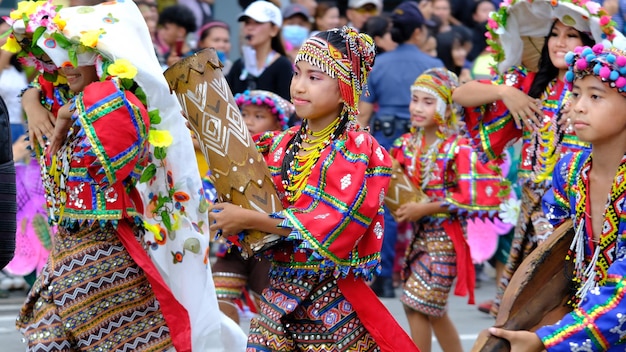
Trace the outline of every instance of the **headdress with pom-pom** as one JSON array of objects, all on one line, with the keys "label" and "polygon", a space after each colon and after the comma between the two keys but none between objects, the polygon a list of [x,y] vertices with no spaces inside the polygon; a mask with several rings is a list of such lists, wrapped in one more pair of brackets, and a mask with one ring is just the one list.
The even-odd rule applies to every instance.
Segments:
[{"label": "headdress with pom-pom", "polygon": [[247,90],[242,93],[238,93],[234,97],[236,103],[240,108],[247,105],[256,105],[260,106],[262,105],[268,107],[272,113],[278,120],[282,130],[287,129],[289,120],[291,116],[295,111],[293,104],[276,94],[265,90]]},{"label": "headdress with pom-pom", "polygon": [[569,67],[564,77],[569,89],[571,90],[573,81],[588,75],[593,75],[599,78],[610,87],[616,90],[621,94],[626,96],[626,52],[613,46],[606,46],[602,44],[597,44],[592,47],[577,47],[574,52],[570,52],[566,54],[565,59]]},{"label": "headdress with pom-pom", "polygon": [[330,76],[338,79],[340,93],[345,104],[349,118],[354,120],[358,114],[358,104],[361,94],[365,91],[367,95],[367,77],[373,66],[375,54],[375,46],[372,38],[368,34],[359,33],[353,28],[345,26],[343,28],[330,30],[341,35],[345,40],[347,55],[344,54],[324,39],[314,36],[310,38],[301,46],[295,60],[295,64],[302,60],[321,69]]},{"label": "headdress with pom-pom", "polygon": [[[438,126],[438,138],[445,138],[451,135],[459,133],[460,127],[460,121],[463,109],[452,100],[452,93],[455,88],[459,86],[458,76],[445,68],[434,68],[426,71],[417,78],[411,87],[411,92],[420,91],[433,95],[437,100],[437,104],[435,114],[435,120]],[[446,118],[446,110],[450,108],[450,116]]]}]

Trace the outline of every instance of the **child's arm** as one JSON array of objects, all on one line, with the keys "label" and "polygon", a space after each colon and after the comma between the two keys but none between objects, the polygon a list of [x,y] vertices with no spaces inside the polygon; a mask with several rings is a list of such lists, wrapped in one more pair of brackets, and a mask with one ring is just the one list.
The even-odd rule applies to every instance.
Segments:
[{"label": "child's arm", "polygon": [[39,89],[33,87],[28,89],[23,93],[21,102],[23,109],[27,117],[29,140],[34,151],[36,141],[41,147],[45,146],[44,136],[49,137],[53,137],[55,126],[55,119],[52,113],[42,106],[40,100],[40,93]]},{"label": "child's arm", "polygon": [[457,103],[463,106],[478,106],[488,104],[501,100],[505,105],[514,119],[517,127],[520,128],[525,125],[530,128],[534,126],[540,126],[539,116],[543,117],[540,102],[532,98],[516,87],[503,84],[489,84],[476,81],[470,81],[453,90],[453,100]]},{"label": "child's arm", "polygon": [[450,212],[450,209],[444,205],[444,203],[440,201],[436,201],[434,202],[421,203],[414,202],[410,202],[406,203],[399,207],[396,213],[397,221],[400,222],[406,222],[404,221],[414,222],[420,220],[421,218],[439,213],[446,213]]},{"label": "child's arm", "polygon": [[267,214],[257,211],[243,208],[239,206],[229,203],[217,203],[211,207],[209,214],[210,220],[210,229],[212,233],[221,230],[222,236],[226,237],[234,235],[246,230],[255,230],[285,236],[289,235],[292,229],[286,228],[282,228],[278,226],[282,221],[282,219],[276,219],[271,217]]}]

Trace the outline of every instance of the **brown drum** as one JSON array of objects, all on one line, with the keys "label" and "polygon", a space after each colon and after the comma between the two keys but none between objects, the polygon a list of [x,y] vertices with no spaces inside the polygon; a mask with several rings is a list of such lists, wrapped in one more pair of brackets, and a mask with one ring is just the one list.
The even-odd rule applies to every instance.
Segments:
[{"label": "brown drum", "polygon": [[411,201],[418,202],[428,200],[427,196],[422,191],[417,188],[404,172],[403,168],[398,161],[392,158],[392,173],[389,188],[385,197],[385,204],[394,217],[397,210],[400,206]]},{"label": "brown drum", "polygon": [[[219,201],[232,203],[247,208],[269,213],[282,210],[282,205],[277,195],[267,167],[262,155],[258,152],[245,124],[221,69],[223,65],[219,62],[215,49],[205,49],[180,61],[166,70],[164,74],[170,88],[177,96],[192,129],[196,135],[211,172],[211,179],[217,191]],[[268,248],[280,239],[278,235],[255,231],[248,231],[240,243],[243,257],[247,257]]]},{"label": "brown drum", "polygon": [[[534,331],[543,326],[555,323],[572,310],[566,303],[572,294],[570,277],[574,270],[572,261],[564,261],[574,236],[574,231],[570,219],[556,229],[548,240],[534,250],[522,263],[512,277],[503,296],[494,326],[510,330],[523,330]],[[486,330],[481,332],[473,347],[472,352],[507,352],[511,349],[508,341],[491,335]]]}]

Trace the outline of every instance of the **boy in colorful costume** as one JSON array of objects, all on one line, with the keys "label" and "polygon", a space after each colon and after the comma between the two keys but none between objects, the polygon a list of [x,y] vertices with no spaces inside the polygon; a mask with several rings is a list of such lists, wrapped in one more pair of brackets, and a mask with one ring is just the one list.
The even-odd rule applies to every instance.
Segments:
[{"label": "boy in colorful costume", "polygon": [[[184,156],[194,151],[175,97],[171,95],[157,61],[141,14],[133,2],[113,2],[95,6],[84,6],[59,10],[50,2],[21,2],[11,15],[13,30],[6,47],[27,54],[34,60],[49,56],[55,66],[71,73],[72,82],[96,78],[69,102],[58,109],[55,133],[41,157],[42,172],[51,222],[59,224],[59,231],[49,263],[31,291],[18,319],[18,326],[26,335],[29,345],[45,350],[96,348],[107,350],[126,348],[133,350],[166,350],[172,347],[179,351],[242,350],[243,332],[219,313],[208,262],[206,204],[197,170],[184,163]],[[75,72],[92,67],[97,76],[93,78]],[[42,86],[46,98],[54,93]],[[114,333],[109,330],[112,325],[118,326]]]},{"label": "boy in colorful costume", "polygon": [[[569,93],[562,78],[568,67],[563,59],[563,55],[577,46],[588,45],[622,36],[613,27],[603,8],[593,1],[513,0],[502,5],[497,12],[492,13],[487,26],[488,30],[487,37],[497,63],[497,77],[492,81],[473,81],[460,87],[454,92],[454,100],[467,108],[465,122],[475,145],[485,159],[497,160],[505,149],[521,138],[522,147],[518,178],[521,185],[521,209],[508,261],[498,288],[492,311],[495,316],[499,306],[499,301],[511,277],[523,260],[552,233],[553,229],[541,210],[541,198],[549,188],[552,172],[557,161],[562,155],[589,147],[586,143],[579,141],[575,134],[566,128],[562,115]],[[544,37],[543,48],[537,53],[541,37]],[[534,49],[534,55],[526,54]]]},{"label": "boy in colorful costume", "polygon": [[[626,340],[626,279],[626,211],[623,200],[626,187],[626,106],[626,51],[614,47],[597,44],[593,48],[581,47],[567,54],[566,59],[571,67],[564,77],[573,86],[571,108],[567,116],[580,139],[591,143],[591,149],[570,154],[562,158],[555,167],[552,189],[543,197],[543,206],[547,217],[555,226],[569,218],[573,219],[575,235],[565,260],[574,262],[574,271],[571,278],[574,289],[569,303],[575,308],[555,324],[539,328],[536,332],[510,331],[492,328],[490,332],[511,342],[512,350],[529,351],[623,351]],[[626,48],[626,42],[619,41],[620,48]]]}]

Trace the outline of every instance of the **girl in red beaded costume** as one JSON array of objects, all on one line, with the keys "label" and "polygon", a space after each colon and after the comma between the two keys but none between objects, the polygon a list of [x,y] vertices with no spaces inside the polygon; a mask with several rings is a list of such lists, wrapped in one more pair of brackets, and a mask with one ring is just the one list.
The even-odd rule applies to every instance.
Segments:
[{"label": "girl in red beaded costume", "polygon": [[228,204],[218,204],[213,207],[220,212],[211,213],[211,228],[228,236],[247,229],[255,229],[284,236],[283,241],[267,252],[272,263],[270,271],[270,287],[263,292],[260,316],[252,321],[248,343],[248,351],[354,351],[416,351],[416,347],[366,284],[379,269],[383,230],[382,202],[390,177],[391,160],[388,154],[368,133],[358,130],[355,125],[356,107],[374,59],[374,46],[371,38],[348,27],[319,33],[308,39],[300,49],[295,60],[295,72],[291,85],[291,94],[297,115],[303,119],[302,125],[280,133],[271,133],[261,137],[258,145],[265,157],[285,210],[269,215]]},{"label": "girl in red beaded costume", "polygon": [[469,293],[469,303],[474,303],[474,271],[468,245],[465,238],[467,217],[493,215],[499,208],[501,194],[505,189],[502,178],[497,171],[479,162],[468,141],[460,135],[459,120],[462,109],[451,101],[452,92],[458,85],[458,79],[455,74],[445,69],[429,69],[418,77],[411,88],[412,99],[409,107],[413,132],[405,134],[395,141],[390,153],[403,166],[410,179],[429,197],[426,201],[406,203],[397,210],[396,215],[399,221],[413,222],[415,232],[405,258],[403,294],[401,298],[409,323],[413,339],[421,351],[431,351],[432,332],[436,335],[443,351],[462,351],[461,343],[457,332],[447,313],[446,307],[453,280],[457,280],[455,294],[464,296]]}]

